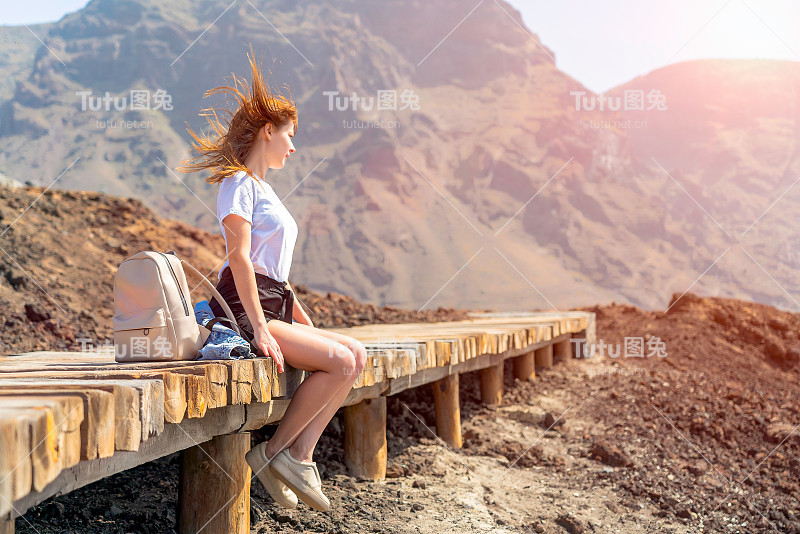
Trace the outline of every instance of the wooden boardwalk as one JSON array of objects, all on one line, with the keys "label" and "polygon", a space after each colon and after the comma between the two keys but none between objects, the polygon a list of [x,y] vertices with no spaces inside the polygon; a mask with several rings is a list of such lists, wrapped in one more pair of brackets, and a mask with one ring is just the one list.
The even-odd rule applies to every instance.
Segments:
[{"label": "wooden boardwalk", "polygon": [[[185,449],[182,485],[184,503],[179,503],[179,532],[249,532],[249,494],[250,472],[242,453],[249,449],[249,431],[279,421],[304,373],[295,370],[278,375],[271,359],[200,362],[115,363],[111,353],[73,352],[34,352],[0,358],[0,534],[14,533],[14,518],[51,496],[62,494],[149,461]],[[496,404],[501,403],[504,360],[512,359],[516,378],[534,379],[536,367],[547,367],[573,356],[573,338],[584,338],[589,346],[595,342],[595,316],[588,312],[517,314],[477,314],[467,321],[364,326],[332,330],[358,338],[368,350],[368,362],[344,404],[345,460],[352,475],[383,479],[386,468],[386,396],[428,384],[433,384],[437,434],[452,447],[461,447],[458,374],[481,370],[481,400]],[[213,459],[224,478],[194,467],[208,458]],[[217,490],[208,496],[203,490],[211,482]]]}]

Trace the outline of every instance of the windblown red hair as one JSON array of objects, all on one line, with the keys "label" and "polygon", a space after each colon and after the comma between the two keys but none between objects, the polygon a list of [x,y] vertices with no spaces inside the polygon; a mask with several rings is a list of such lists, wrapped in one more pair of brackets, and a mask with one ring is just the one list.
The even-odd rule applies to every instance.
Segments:
[{"label": "windblown red hair", "polygon": [[[234,101],[238,104],[236,111],[232,113],[227,109],[210,107],[203,109],[200,115],[207,117],[213,136],[199,136],[190,128],[186,128],[193,139],[192,146],[195,153],[188,161],[184,161],[178,170],[182,172],[195,172],[203,170],[212,170],[212,175],[205,180],[211,184],[218,183],[242,170],[255,179],[255,175],[245,166],[244,162],[256,139],[258,131],[269,123],[280,129],[292,121],[296,132],[298,124],[298,115],[294,101],[279,94],[273,94],[261,75],[261,64],[256,64],[252,51],[248,55],[252,76],[252,86],[248,87],[246,80],[233,74],[233,85],[217,87],[205,92],[204,97],[220,94],[228,94],[227,102]],[[231,118],[220,121],[219,112],[226,112]]]}]

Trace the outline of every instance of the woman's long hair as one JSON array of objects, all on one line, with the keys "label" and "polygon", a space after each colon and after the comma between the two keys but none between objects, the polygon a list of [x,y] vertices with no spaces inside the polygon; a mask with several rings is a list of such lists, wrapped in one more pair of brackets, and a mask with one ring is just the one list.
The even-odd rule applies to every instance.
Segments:
[{"label": "woman's long hair", "polygon": [[[234,100],[237,104],[237,110],[232,114],[228,109],[206,108],[199,115],[207,117],[214,136],[200,137],[190,128],[186,129],[193,138],[192,147],[195,153],[188,161],[184,161],[178,170],[182,172],[196,172],[202,170],[211,170],[212,174],[206,181],[211,184],[218,183],[240,171],[244,171],[256,180],[255,175],[245,166],[244,162],[256,139],[259,130],[269,123],[280,129],[292,121],[296,131],[298,123],[298,115],[294,101],[279,94],[272,94],[268,84],[262,79],[260,62],[256,64],[251,46],[248,58],[252,73],[252,88],[248,87],[246,80],[233,74],[233,85],[217,87],[205,92],[205,97],[217,94],[228,94],[227,102]],[[231,116],[231,120],[225,119],[224,125],[220,120],[218,112],[224,112]]]}]

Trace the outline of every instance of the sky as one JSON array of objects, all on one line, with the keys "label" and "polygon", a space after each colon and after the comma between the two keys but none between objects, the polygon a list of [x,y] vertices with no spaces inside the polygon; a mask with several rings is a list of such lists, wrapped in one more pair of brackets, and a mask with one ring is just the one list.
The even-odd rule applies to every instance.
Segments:
[{"label": "sky", "polygon": [[[694,59],[728,58],[745,59],[780,59],[800,61],[800,32],[796,31],[800,18],[800,0],[506,0],[521,12],[525,24],[555,55],[557,67],[597,94],[669,64]],[[11,6],[0,10],[0,24],[31,24],[54,21],[86,5],[88,0],[0,0]],[[483,0],[481,9],[500,9],[493,0]],[[465,16],[470,12],[472,0],[465,0]],[[481,16],[477,9],[469,16]],[[220,6],[227,5],[227,0],[220,0]]]}]

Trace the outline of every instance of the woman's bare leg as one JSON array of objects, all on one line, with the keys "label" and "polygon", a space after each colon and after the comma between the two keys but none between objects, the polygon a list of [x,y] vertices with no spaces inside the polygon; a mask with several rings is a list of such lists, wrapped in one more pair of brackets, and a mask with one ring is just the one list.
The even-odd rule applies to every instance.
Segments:
[{"label": "woman's bare leg", "polygon": [[[299,460],[310,461],[314,446],[325,427],[341,404],[363,368],[365,354],[354,355],[349,347],[305,325],[290,324],[279,321],[269,321],[268,329],[280,346],[286,362],[296,368],[312,372],[298,388],[272,439],[268,443],[265,453],[269,459],[285,448],[292,446],[291,455]],[[342,336],[346,340],[355,340]]]},{"label": "woman's bare leg", "polygon": [[363,370],[367,358],[366,349],[358,340],[345,335],[326,331],[306,325],[294,323],[294,327],[303,329],[312,334],[320,335],[346,346],[354,355],[356,362],[356,367],[351,375],[352,380],[346,382],[342,388],[336,393],[333,399],[311,422],[298,436],[289,449],[293,457],[297,459],[302,458],[311,461],[315,447],[322,433],[351,390],[354,383]]}]

